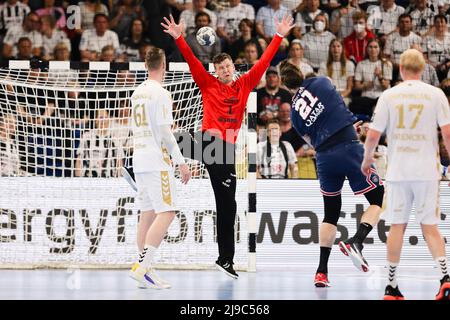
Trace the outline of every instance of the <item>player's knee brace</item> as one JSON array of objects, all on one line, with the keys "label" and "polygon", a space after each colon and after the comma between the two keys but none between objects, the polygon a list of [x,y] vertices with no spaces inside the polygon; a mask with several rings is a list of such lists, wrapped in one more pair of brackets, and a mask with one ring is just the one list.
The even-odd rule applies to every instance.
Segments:
[{"label": "player's knee brace", "polygon": [[380,207],[382,207],[384,194],[384,187],[382,184],[374,189],[364,194],[364,195],[371,206],[372,205],[376,205]]},{"label": "player's knee brace", "polygon": [[324,210],[325,212],[323,222],[326,223],[336,226],[340,215],[342,203],[341,195],[336,195],[338,196],[323,196],[324,200]]}]

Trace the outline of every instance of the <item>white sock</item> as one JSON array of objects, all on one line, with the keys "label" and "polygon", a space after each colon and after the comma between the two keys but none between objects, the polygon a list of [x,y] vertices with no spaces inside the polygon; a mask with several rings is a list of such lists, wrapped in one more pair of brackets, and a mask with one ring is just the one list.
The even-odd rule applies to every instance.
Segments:
[{"label": "white sock", "polygon": [[439,257],[435,259],[435,261],[438,267],[442,274],[442,277],[446,277],[444,276],[448,275],[447,260],[448,259],[444,256],[445,257]]},{"label": "white sock", "polygon": [[145,245],[144,248],[139,257],[139,264],[140,264],[145,268],[149,268],[153,260],[154,254],[156,252],[157,248],[150,245]]},{"label": "white sock", "polygon": [[389,283],[388,284],[395,288],[398,286],[396,276],[396,274],[398,263],[393,263],[388,261],[388,279]]}]

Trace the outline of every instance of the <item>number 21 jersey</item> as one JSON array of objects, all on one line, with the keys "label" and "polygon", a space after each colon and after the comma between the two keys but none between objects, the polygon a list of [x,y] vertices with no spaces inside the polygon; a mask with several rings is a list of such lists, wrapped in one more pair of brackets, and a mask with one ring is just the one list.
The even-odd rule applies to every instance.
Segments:
[{"label": "number 21 jersey", "polygon": [[298,133],[316,149],[322,145],[326,140],[342,129],[353,124],[356,120],[353,114],[348,109],[341,96],[327,77],[312,77],[303,81],[301,86],[293,98],[293,102],[291,108],[291,118],[292,124]]}]

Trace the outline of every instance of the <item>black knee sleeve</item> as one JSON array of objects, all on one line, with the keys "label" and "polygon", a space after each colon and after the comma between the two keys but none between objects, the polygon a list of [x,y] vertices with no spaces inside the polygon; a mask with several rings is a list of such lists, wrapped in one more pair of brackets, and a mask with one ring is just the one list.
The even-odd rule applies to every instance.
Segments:
[{"label": "black knee sleeve", "polygon": [[336,226],[340,215],[342,203],[341,195],[340,194],[336,196],[323,196],[324,202],[324,210],[325,212],[323,221],[324,223],[328,223]]},{"label": "black knee sleeve", "polygon": [[384,187],[382,184],[374,189],[364,194],[364,195],[371,206],[372,205],[376,205],[380,207],[381,208],[383,203],[384,191]]}]

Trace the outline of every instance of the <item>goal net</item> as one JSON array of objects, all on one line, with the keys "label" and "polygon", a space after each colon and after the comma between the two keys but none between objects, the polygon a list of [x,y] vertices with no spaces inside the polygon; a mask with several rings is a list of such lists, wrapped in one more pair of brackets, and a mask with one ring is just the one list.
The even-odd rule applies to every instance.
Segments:
[{"label": "goal net", "polygon": [[[135,193],[120,175],[120,167],[132,165],[133,144],[131,126],[130,97],[136,87],[146,79],[145,66],[111,69],[98,64],[96,68],[82,66],[74,69],[73,65],[68,69],[38,68],[15,69],[11,68],[0,69],[0,267],[93,267],[108,268],[129,266],[137,257],[136,236],[139,212],[134,203]],[[215,202],[207,172],[199,162],[188,160],[194,176],[186,187],[177,181],[180,209],[155,258],[161,268],[210,268],[217,257]],[[179,133],[200,130],[202,121],[202,108],[201,95],[189,72],[173,71],[167,73],[164,84],[173,96],[174,132]],[[247,269],[248,235],[246,214],[248,202],[246,177],[247,167],[245,119],[236,146],[236,161],[238,180],[236,196],[238,211],[236,222],[236,266],[240,269]]]}]

